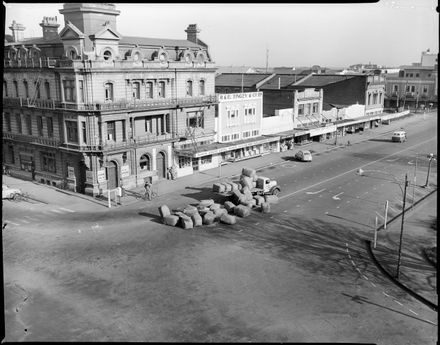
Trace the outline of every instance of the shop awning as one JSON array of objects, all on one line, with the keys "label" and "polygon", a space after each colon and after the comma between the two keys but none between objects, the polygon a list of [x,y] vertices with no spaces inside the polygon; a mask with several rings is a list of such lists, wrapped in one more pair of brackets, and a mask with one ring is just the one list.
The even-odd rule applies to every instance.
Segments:
[{"label": "shop awning", "polygon": [[218,143],[201,146],[197,147],[197,152],[193,149],[175,149],[175,152],[177,155],[195,158],[203,157],[209,155],[216,154],[233,150],[252,146],[259,145],[280,140],[280,135],[274,136],[261,136],[242,140],[238,140],[230,143]]}]

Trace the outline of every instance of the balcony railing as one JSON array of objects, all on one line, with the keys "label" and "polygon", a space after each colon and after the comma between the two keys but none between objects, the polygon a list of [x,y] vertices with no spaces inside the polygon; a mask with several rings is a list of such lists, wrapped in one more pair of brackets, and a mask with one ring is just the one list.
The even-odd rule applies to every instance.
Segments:
[{"label": "balcony railing", "polygon": [[55,147],[59,147],[61,143],[60,140],[53,138],[39,137],[35,137],[35,136],[16,133],[13,133],[3,132],[3,139],[8,139],[23,142],[40,145],[45,146]]},{"label": "balcony railing", "polygon": [[91,61],[75,60],[55,58],[42,58],[38,59],[15,60],[5,59],[4,62],[4,68],[56,68],[95,69],[131,69],[135,68],[146,69],[156,69],[191,68],[215,68],[215,64],[211,61],[207,61],[201,64],[193,61],[190,65],[184,61],[175,61],[171,60],[164,63],[159,61],[141,60],[143,61],[123,60],[113,60],[109,61],[99,60]]},{"label": "balcony railing", "polygon": [[108,111],[115,110],[138,109],[174,108],[176,107],[208,105],[217,103],[217,99],[215,95],[210,96],[194,97],[172,99],[166,98],[162,99],[140,100],[124,101],[88,104],[80,103],[69,103],[52,100],[35,99],[34,101],[28,98],[13,98],[11,97],[3,98],[3,106],[10,107],[32,107],[50,109],[64,109],[84,111]]}]

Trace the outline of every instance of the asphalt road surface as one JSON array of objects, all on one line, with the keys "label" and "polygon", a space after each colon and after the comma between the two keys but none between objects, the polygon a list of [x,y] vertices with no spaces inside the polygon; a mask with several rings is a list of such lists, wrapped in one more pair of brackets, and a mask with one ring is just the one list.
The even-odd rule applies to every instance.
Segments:
[{"label": "asphalt road surface", "polygon": [[[156,206],[134,205],[130,207],[108,210],[60,197],[52,203],[26,202],[3,202],[3,218],[16,223],[3,231],[3,250],[5,293],[6,341],[155,341],[240,342],[244,341],[323,342],[370,342],[380,344],[434,344],[437,339],[437,314],[395,286],[377,270],[366,252],[365,239],[372,239],[376,215],[381,223],[385,200],[389,201],[390,218],[401,209],[403,179],[406,172],[412,184],[417,160],[416,185],[408,190],[408,204],[419,196],[427,174],[427,153],[436,152],[437,122],[432,119],[413,123],[406,129],[409,140],[402,144],[389,142],[390,135],[371,139],[358,144],[315,156],[312,164],[293,161],[286,153],[285,162],[258,172],[277,180],[282,188],[280,203],[273,206],[270,215],[252,211],[252,216],[238,221],[234,226],[218,225],[186,230],[161,225]],[[212,197],[211,186],[185,190],[180,196],[165,196],[160,201],[175,207]],[[430,188],[436,188],[437,166],[435,162],[431,167]],[[364,177],[356,174],[358,168],[364,169]]]}]

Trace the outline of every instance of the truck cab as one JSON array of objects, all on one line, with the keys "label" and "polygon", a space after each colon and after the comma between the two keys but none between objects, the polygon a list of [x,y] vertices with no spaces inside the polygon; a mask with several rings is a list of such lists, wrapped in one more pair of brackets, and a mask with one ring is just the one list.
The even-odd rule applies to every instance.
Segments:
[{"label": "truck cab", "polygon": [[277,181],[269,179],[269,178],[261,176],[257,178],[256,185],[255,194],[267,194],[278,195],[280,191],[280,189],[277,184]]}]

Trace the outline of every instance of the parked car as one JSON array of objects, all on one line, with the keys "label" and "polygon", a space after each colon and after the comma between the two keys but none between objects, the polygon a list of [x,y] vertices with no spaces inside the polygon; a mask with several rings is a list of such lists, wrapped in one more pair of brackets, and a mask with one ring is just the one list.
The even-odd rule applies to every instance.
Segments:
[{"label": "parked car", "polygon": [[2,184],[2,199],[13,199],[17,196],[22,195],[22,191],[19,189],[15,188],[11,188],[5,184]]},{"label": "parked car", "polygon": [[395,142],[405,142],[407,140],[406,133],[405,131],[397,131],[393,133],[392,137],[392,141]]},{"label": "parked car", "polygon": [[301,150],[297,152],[294,157],[295,157],[296,160],[302,161],[306,162],[305,161],[311,162],[312,160],[312,156],[310,152],[311,151],[305,150]]}]

